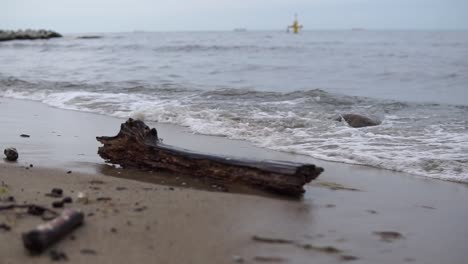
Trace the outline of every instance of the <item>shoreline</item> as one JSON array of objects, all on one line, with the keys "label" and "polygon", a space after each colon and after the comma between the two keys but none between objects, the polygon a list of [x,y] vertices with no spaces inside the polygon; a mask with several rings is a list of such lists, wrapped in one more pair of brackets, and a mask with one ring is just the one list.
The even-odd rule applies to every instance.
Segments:
[{"label": "shoreline", "polygon": [[[160,123],[152,121],[144,121],[151,127],[155,127],[163,140],[170,140],[165,142],[178,147],[215,155],[222,155],[255,159],[259,157],[263,157],[262,159],[284,160],[316,164],[322,164],[322,166],[339,167],[364,168],[387,171],[391,173],[399,174],[422,179],[427,179],[462,184],[468,186],[468,182],[451,178],[442,178],[420,175],[402,171],[383,168],[367,164],[349,163],[338,161],[317,158],[301,154],[280,151],[256,146],[252,143],[247,141],[220,136],[199,134],[191,131],[186,127],[175,124],[165,123]],[[87,159],[67,157],[67,163],[85,172],[97,172],[92,168],[99,164],[105,164],[103,160],[97,155],[88,155],[95,150],[89,148],[89,145],[96,146],[95,153],[100,145],[99,143],[93,144],[93,140],[97,136],[112,136],[117,134],[121,123],[125,122],[126,119],[106,115],[99,113],[68,109],[58,108],[36,100],[10,98],[0,97],[0,103],[21,104],[20,107],[28,106],[38,110],[46,115],[50,113],[61,113],[56,117],[72,117],[77,118],[82,121],[91,116],[99,122],[104,122],[96,127],[99,129],[86,127],[86,131],[96,132],[97,134],[87,133],[86,143]],[[59,168],[65,164],[56,165],[47,163],[47,167]],[[50,132],[56,136],[61,136],[60,132],[54,131],[51,126]],[[33,127],[39,124],[43,127],[44,123],[35,122],[28,127]],[[23,143],[24,140],[17,141],[17,138],[10,138],[14,142]],[[198,140],[207,144],[197,144]],[[216,147],[220,145],[228,146],[224,148]],[[76,138],[84,139],[76,135],[72,136]],[[73,132],[64,130],[71,134],[77,134]],[[18,131],[22,131],[16,123]],[[39,117],[36,113],[32,117]],[[65,114],[71,112],[75,114]],[[60,130],[55,125],[56,130]]]},{"label": "shoreline", "polygon": [[[76,192],[86,190],[93,202],[86,206],[75,202],[70,207],[81,207],[88,215],[85,225],[74,233],[76,241],[65,240],[52,247],[65,251],[71,263],[114,263],[120,261],[145,263],[151,261],[161,263],[187,262],[200,263],[234,263],[239,256],[247,263],[261,263],[258,257],[280,257],[291,263],[310,263],[311,258],[321,263],[338,263],[344,261],[341,256],[353,256],[359,259],[354,263],[464,263],[466,258],[464,247],[468,242],[468,231],[464,227],[468,214],[461,203],[468,198],[468,185],[426,178],[375,168],[317,160],[304,156],[282,153],[254,147],[246,142],[193,134],[174,125],[147,123],[157,128],[165,143],[204,152],[238,156],[309,162],[325,168],[325,172],[305,188],[307,192],[301,200],[292,200],[245,191],[222,192],[208,183],[197,184],[189,178],[124,170],[105,165],[96,153],[98,145],[95,136],[115,136],[123,120],[95,114],[59,109],[36,102],[0,98],[0,120],[3,125],[0,147],[16,147],[20,154],[18,163],[0,162],[0,180],[8,185],[8,195],[14,195],[18,203],[26,201],[50,206],[52,199],[43,195],[53,187],[63,188],[66,194],[75,197]],[[0,256],[8,263],[22,263],[30,261],[20,242],[20,233],[33,228],[40,220],[29,216],[1,212],[0,223],[7,222],[13,227],[9,232],[0,231]],[[256,241],[252,236],[293,240],[294,243],[279,244]],[[402,236],[387,242],[375,232],[398,232]],[[342,251],[338,253],[323,252],[318,248],[330,246]],[[86,247],[96,250],[97,255],[87,255],[79,252]],[[49,257],[45,254],[34,259],[38,263],[49,263]],[[109,201],[97,202],[98,197],[111,197]],[[31,138],[21,138],[19,134],[29,134]],[[147,207],[139,213],[133,209]],[[111,226],[117,229],[116,234],[110,231]],[[117,187],[127,188],[118,192]]]}]

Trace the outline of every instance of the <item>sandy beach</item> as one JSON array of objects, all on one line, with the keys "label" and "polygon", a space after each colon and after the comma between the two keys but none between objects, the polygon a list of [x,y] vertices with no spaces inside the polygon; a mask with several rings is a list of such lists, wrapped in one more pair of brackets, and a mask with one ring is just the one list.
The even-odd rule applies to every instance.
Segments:
[{"label": "sandy beach", "polygon": [[[321,161],[309,157],[272,151],[255,147],[245,142],[193,134],[181,127],[163,124],[147,123],[156,128],[165,143],[203,152],[251,158],[299,161],[313,163],[324,168],[325,172],[306,187],[306,193],[301,199],[293,200],[248,189],[220,191],[213,182],[202,182],[177,175],[123,170],[106,165],[97,154],[98,143],[94,137],[115,135],[125,120],[87,113],[57,109],[35,102],[0,98],[1,148],[16,147],[20,156],[16,163],[0,161],[1,205],[10,204],[2,199],[13,195],[17,204],[34,203],[49,207],[55,199],[44,195],[53,188],[63,188],[65,195],[75,199],[78,192],[87,192],[90,201],[87,205],[75,202],[64,207],[79,208],[85,212],[85,224],[63,240],[50,248],[66,253],[69,263],[343,263],[466,263],[466,246],[468,242],[467,211],[463,204],[468,198],[468,185],[424,178],[386,170]],[[20,210],[0,211],[0,222],[12,227],[9,231],[0,229],[0,264],[51,263],[48,251],[39,256],[30,256],[22,245],[21,234],[42,222],[40,218],[25,214]],[[28,133],[29,139],[19,136]]]}]

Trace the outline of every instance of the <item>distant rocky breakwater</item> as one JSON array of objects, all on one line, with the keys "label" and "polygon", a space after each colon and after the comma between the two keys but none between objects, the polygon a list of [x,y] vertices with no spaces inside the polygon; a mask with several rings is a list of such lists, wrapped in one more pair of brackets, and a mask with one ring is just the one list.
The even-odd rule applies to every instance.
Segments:
[{"label": "distant rocky breakwater", "polygon": [[0,30],[0,41],[19,40],[25,40],[44,39],[57,38],[62,37],[62,35],[54,31],[40,29],[42,30],[32,30],[29,29],[25,30],[19,30],[15,31],[11,30]]}]

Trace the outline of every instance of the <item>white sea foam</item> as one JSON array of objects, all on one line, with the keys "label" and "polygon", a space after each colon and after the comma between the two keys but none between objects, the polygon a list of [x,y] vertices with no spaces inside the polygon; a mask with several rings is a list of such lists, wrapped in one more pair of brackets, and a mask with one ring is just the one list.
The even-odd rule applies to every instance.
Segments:
[{"label": "white sea foam", "polygon": [[[297,113],[277,107],[278,101],[271,104],[263,102],[263,106],[268,105],[267,109],[273,107],[269,112],[252,105],[245,107],[241,101],[237,109],[218,107],[209,108],[201,105],[202,99],[195,97],[160,99],[154,96],[140,94],[102,93],[78,91],[54,93],[50,91],[18,92],[9,89],[0,93],[4,97],[36,100],[58,108],[92,112],[124,118],[133,117],[160,122],[177,124],[188,127],[195,133],[225,136],[232,139],[247,140],[259,146],[276,150],[306,155],[325,160],[372,166],[424,176],[468,183],[468,165],[467,161],[468,145],[468,133],[449,132],[442,125],[429,125],[419,130],[408,133],[401,124],[409,124],[395,115],[387,115],[380,126],[357,129],[348,127],[345,123],[339,123],[328,117],[326,113]],[[287,100],[286,104],[295,105],[294,100]]]}]

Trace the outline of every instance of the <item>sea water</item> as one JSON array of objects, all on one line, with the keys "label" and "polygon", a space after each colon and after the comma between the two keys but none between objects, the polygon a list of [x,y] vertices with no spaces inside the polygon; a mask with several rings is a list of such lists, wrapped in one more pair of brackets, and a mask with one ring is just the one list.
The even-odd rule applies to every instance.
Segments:
[{"label": "sea water", "polygon": [[[147,120],[182,125],[197,133],[246,140],[258,146],[281,151],[306,155],[325,160],[378,167],[423,176],[468,183],[468,31],[306,31],[296,35],[283,32],[242,32],[153,32],[103,33],[99,39],[80,39],[75,35],[67,35],[60,39],[0,42],[0,96],[41,101],[54,107],[84,111],[119,117],[143,117]],[[355,113],[364,115],[382,122],[377,127],[353,128],[334,119],[345,113]]]}]

